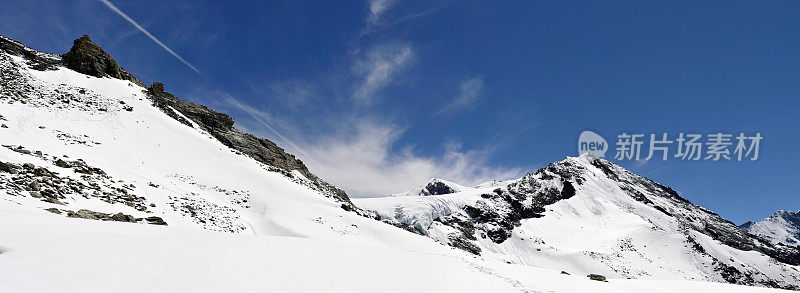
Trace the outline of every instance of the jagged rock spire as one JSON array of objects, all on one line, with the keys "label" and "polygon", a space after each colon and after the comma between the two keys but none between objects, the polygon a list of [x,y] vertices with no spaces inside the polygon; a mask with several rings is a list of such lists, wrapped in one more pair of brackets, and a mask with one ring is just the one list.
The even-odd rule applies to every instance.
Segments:
[{"label": "jagged rock spire", "polygon": [[127,72],[117,64],[113,57],[92,41],[88,35],[85,35],[75,40],[70,51],[63,55],[63,62],[69,68],[81,73],[98,77],[109,77],[131,81],[144,87],[144,84],[135,77]]}]

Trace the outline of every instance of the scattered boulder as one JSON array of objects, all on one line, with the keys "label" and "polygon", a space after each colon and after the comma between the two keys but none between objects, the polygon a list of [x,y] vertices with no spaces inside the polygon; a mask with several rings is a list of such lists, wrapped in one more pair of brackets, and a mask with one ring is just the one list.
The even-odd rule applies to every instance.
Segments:
[{"label": "scattered boulder", "polygon": [[571,274],[565,271],[561,271],[560,274],[566,275],[570,275]]},{"label": "scattered boulder", "polygon": [[32,152],[28,150],[24,149],[20,147],[20,148],[13,149],[13,151],[24,154],[30,155]]},{"label": "scattered boulder", "polygon": [[84,209],[82,209],[77,211],[74,215],[77,215],[77,217],[96,220],[104,218],[108,217],[106,216],[108,215],[102,213],[96,212],[90,210]]},{"label": "scattered boulder", "polygon": [[64,168],[69,168],[72,166],[69,163],[61,159],[58,159],[55,163],[56,166]]},{"label": "scattered boulder", "polygon": [[32,181],[28,186],[33,191],[40,191],[41,189],[41,188],[40,184],[36,181]]},{"label": "scattered boulder", "polygon": [[7,163],[3,162],[0,161],[0,171],[6,172],[10,173],[15,172],[18,167],[18,166],[15,165],[11,163]]},{"label": "scattered boulder", "polygon": [[38,167],[34,169],[34,174],[38,176],[41,176],[49,173],[49,171],[48,170],[41,167]]},{"label": "scattered boulder", "polygon": [[124,214],[120,212],[111,216],[112,221],[127,222],[136,222],[136,220],[134,216]]},{"label": "scattered boulder", "polygon": [[63,205],[63,203],[58,200],[59,199],[48,197],[47,196],[44,200],[44,201],[55,204]]},{"label": "scattered boulder", "polygon": [[37,191],[30,191],[29,193],[31,197],[36,198],[42,198],[42,195]]},{"label": "scattered boulder", "polygon": [[605,282],[606,281],[606,277],[602,275],[596,274],[590,274],[586,276],[591,280],[600,281]]},{"label": "scattered boulder", "polygon": [[167,225],[167,223],[160,217],[154,216],[150,216],[152,217],[148,217],[144,219],[147,220],[149,224],[158,225]]},{"label": "scattered boulder", "polygon": [[61,211],[59,209],[55,208],[49,208],[45,209],[46,211],[56,214],[61,214]]}]

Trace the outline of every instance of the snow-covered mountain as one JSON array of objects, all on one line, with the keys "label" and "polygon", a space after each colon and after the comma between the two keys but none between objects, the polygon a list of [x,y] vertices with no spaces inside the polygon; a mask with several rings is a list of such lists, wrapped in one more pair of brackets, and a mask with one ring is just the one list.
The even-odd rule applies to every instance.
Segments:
[{"label": "snow-covered mountain", "polygon": [[555,163],[507,184],[503,187],[489,187],[442,195],[419,197],[394,197],[359,199],[355,201],[358,206],[375,211],[387,222],[447,244],[487,258],[584,274],[597,272],[617,278],[644,278],[700,280],[796,289],[800,288],[800,274],[797,270],[798,252],[796,248],[778,246],[748,233],[714,213],[682,198],[672,189],[632,173],[610,162],[587,154]]},{"label": "snow-covered mountain", "polygon": [[[487,183],[471,188],[440,180],[420,195],[356,201],[378,213],[357,208],[345,192],[317,177],[299,160],[270,141],[237,130],[231,117],[173,96],[158,82],[149,87],[117,64],[110,55],[84,35],[65,55],[37,52],[16,41],[0,36],[0,292],[77,292],[118,291],[127,292],[314,291],[345,292],[362,291],[625,292],[772,292],[776,290],[703,281],[721,281],[796,289],[798,272],[792,267],[794,250],[781,250],[742,231],[712,213],[688,203],[667,188],[634,175],[604,161],[586,157],[569,159],[518,180]],[[606,274],[607,283],[587,279],[589,273]]]},{"label": "snow-covered mountain", "polygon": [[393,194],[392,196],[424,196],[435,195],[448,194],[467,191],[472,189],[472,188],[460,185],[449,181],[436,178],[432,178],[428,183],[419,186],[411,190],[405,192]]},{"label": "snow-covered mountain", "polygon": [[798,246],[800,243],[800,212],[794,212],[782,210],[759,222],[754,223],[749,221],[740,226],[743,230],[767,240],[776,245],[780,244],[788,246]]}]

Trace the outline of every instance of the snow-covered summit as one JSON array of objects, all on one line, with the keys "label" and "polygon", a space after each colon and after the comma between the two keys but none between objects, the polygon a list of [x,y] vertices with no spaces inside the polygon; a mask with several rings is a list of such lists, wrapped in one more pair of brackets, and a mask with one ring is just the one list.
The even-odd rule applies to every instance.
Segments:
[{"label": "snow-covered summit", "polygon": [[411,190],[405,192],[393,194],[392,196],[425,196],[447,194],[466,191],[472,189],[472,188],[464,186],[445,180],[436,178],[433,178],[425,184],[419,186]]},{"label": "snow-covered summit", "polygon": [[788,246],[798,246],[800,243],[800,212],[796,212],[780,210],[769,217],[759,222],[747,222],[740,227],[750,233],[761,237],[769,241],[774,244],[782,244]]},{"label": "snow-covered summit", "polygon": [[355,204],[378,213],[387,222],[475,254],[504,261],[581,273],[598,272],[620,278],[643,278],[690,279],[787,288],[800,288],[800,274],[795,269],[799,259],[797,249],[776,246],[744,231],[729,221],[712,212],[689,201],[670,188],[630,172],[606,160],[586,155],[570,157],[512,181],[505,186],[489,186],[457,193],[422,197],[401,197],[358,199]]}]

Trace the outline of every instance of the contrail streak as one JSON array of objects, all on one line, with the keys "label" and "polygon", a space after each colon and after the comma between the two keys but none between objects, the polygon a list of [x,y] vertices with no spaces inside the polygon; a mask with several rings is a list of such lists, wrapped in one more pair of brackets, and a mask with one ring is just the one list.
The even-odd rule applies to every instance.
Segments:
[{"label": "contrail streak", "polygon": [[[191,64],[185,60],[150,33],[129,16],[123,12],[108,0],[99,0],[138,29],[176,58],[186,65],[194,71],[202,76],[201,72]],[[251,109],[242,104],[235,98],[226,92],[218,88],[217,92],[225,96],[230,101],[248,114],[257,121],[274,133],[281,139],[303,155],[305,159],[313,161],[313,158],[290,140],[286,138],[264,121]]]},{"label": "contrail streak", "polygon": [[134,20],[114,5],[114,4],[107,0],[99,0],[107,6],[116,13],[122,17],[147,36],[159,45],[168,52],[197,73],[201,73],[198,69],[188,62],[159,40]]},{"label": "contrail streak", "polygon": [[246,106],[242,104],[236,99],[229,94],[221,90],[218,90],[220,94],[224,95],[229,101],[237,106],[274,133],[280,138],[287,143],[304,156],[307,160],[313,161],[313,158],[300,148],[291,141],[282,135],[268,124],[264,121],[255,113],[253,113],[253,110]]}]

